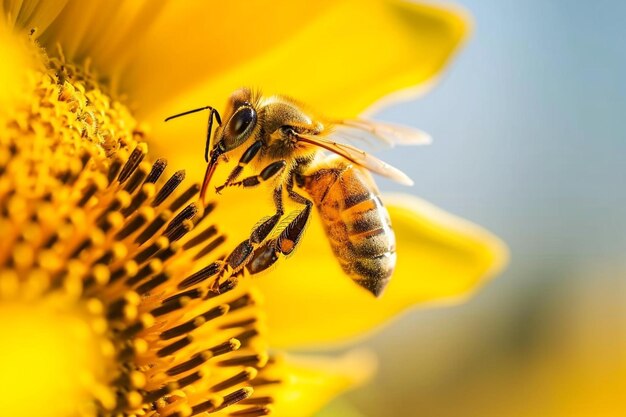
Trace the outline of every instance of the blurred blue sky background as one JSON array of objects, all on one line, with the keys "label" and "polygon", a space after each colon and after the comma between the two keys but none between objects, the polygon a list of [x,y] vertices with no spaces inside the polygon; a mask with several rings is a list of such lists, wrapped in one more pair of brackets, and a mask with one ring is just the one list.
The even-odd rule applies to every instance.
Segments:
[{"label": "blurred blue sky background", "polygon": [[[417,183],[411,190],[384,180],[380,188],[413,193],[451,212],[481,224],[507,241],[513,255],[509,269],[468,303],[454,308],[413,311],[370,341],[381,357],[382,369],[373,385],[349,396],[364,415],[427,415],[431,416],[460,415],[468,416],[503,415],[498,407],[472,408],[479,400],[456,397],[451,389],[468,390],[486,375],[503,387],[498,401],[533,402],[533,388],[505,399],[506,393],[525,385],[523,370],[536,365],[532,352],[552,346],[566,327],[577,328],[582,314],[609,324],[590,339],[606,346],[607,336],[617,340],[616,346],[626,346],[626,321],[618,315],[624,313],[626,260],[626,81],[626,2],[617,0],[585,2],[557,1],[465,0],[460,2],[474,16],[475,26],[472,37],[435,88],[419,100],[395,105],[376,114],[374,118],[411,124],[431,133],[435,142],[428,147],[384,154],[384,159],[405,170]],[[449,389],[449,402],[441,403],[437,387]],[[519,415],[542,415],[530,407]],[[502,406],[516,416],[513,404]],[[556,347],[552,354],[556,363],[560,348]],[[474,397],[496,395],[478,391]],[[499,356],[507,356],[506,364],[499,363]]]},{"label": "blurred blue sky background", "polygon": [[[506,239],[515,253],[514,262],[550,262],[566,255],[571,261],[622,256],[626,247],[626,218],[624,211],[626,200],[626,2],[617,0],[591,2],[466,0],[461,3],[474,15],[475,25],[473,36],[433,91],[416,101],[395,106],[375,115],[383,119],[413,123],[432,134],[435,140],[432,146],[406,152],[391,152],[387,159],[401,166],[416,180],[416,187],[410,191],[449,210],[486,226]],[[392,184],[385,184],[385,188],[407,191]]]}]

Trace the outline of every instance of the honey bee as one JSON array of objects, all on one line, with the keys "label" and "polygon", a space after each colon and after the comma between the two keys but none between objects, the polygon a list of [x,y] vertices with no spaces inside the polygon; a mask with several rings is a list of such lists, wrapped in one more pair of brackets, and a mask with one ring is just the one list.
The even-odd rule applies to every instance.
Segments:
[{"label": "honey bee", "polygon": [[[223,184],[215,188],[217,194],[229,187],[254,187],[266,182],[272,185],[275,213],[257,225],[248,238],[241,242],[225,260],[225,267],[232,277],[245,269],[251,274],[256,274],[272,266],[281,255],[290,255],[299,243],[314,207],[318,211],[331,247],[344,272],[356,283],[378,297],[390,280],[396,264],[395,239],[388,212],[382,203],[370,171],[407,185],[412,185],[411,179],[402,172],[347,142],[372,140],[380,142],[409,145],[428,143],[430,139],[425,133],[404,127],[361,120],[345,120],[335,121],[324,119],[293,99],[283,96],[264,97],[245,88],[236,91],[231,95],[224,113],[223,125],[219,114],[213,107],[204,107],[172,116],[165,120],[203,110],[209,111],[205,158],[208,163],[199,198],[204,205],[208,188],[217,165],[239,150],[239,160]],[[285,196],[303,208],[285,217],[283,201]],[[261,167],[257,174],[239,180],[244,169],[249,163]],[[215,131],[215,143],[211,141],[214,119],[219,125]],[[280,231],[279,221],[286,218],[289,223]]]}]

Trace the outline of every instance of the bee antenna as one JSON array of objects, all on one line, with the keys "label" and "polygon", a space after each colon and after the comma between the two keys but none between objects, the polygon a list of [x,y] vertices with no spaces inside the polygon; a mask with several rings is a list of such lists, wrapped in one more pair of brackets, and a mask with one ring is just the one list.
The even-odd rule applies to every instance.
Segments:
[{"label": "bee antenna", "polygon": [[206,139],[205,150],[205,161],[208,162],[209,160],[209,155],[211,144],[211,140],[213,121],[213,117],[217,122],[219,126],[222,123],[221,118],[217,110],[210,106],[203,107],[191,110],[171,116],[165,119],[165,122],[175,118],[202,111],[209,110],[210,112],[208,120]]},{"label": "bee antenna", "polygon": [[221,119],[219,113],[213,107],[209,106],[204,106],[206,107],[203,107],[187,111],[167,117],[164,122],[170,121],[169,120],[183,116],[197,112],[203,111],[206,110],[210,110],[215,116],[217,121],[221,126]]}]

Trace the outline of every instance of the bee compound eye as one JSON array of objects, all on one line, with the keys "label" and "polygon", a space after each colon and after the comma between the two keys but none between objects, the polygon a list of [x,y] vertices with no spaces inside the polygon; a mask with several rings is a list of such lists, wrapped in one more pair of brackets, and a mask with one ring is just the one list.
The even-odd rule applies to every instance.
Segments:
[{"label": "bee compound eye", "polygon": [[244,107],[239,109],[231,119],[229,126],[229,133],[233,136],[239,136],[246,132],[246,131],[256,120],[256,112],[253,108],[249,107]]}]

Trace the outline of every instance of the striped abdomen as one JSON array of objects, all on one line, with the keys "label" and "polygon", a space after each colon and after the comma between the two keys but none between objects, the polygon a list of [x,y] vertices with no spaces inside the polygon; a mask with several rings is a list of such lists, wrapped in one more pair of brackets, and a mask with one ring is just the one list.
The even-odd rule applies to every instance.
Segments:
[{"label": "striped abdomen", "polygon": [[395,237],[391,226],[388,212],[381,202],[377,189],[369,172],[345,162],[335,160],[335,164],[314,171],[306,176],[303,187],[311,197],[318,210],[334,253],[344,270],[356,283],[370,291],[376,296],[380,295],[389,281],[394,270],[396,260],[395,245]]}]

